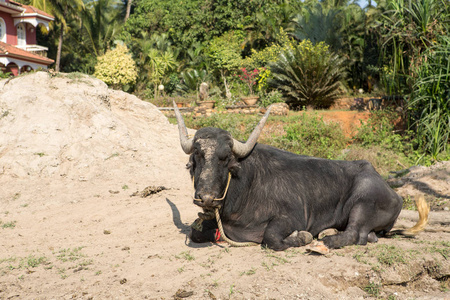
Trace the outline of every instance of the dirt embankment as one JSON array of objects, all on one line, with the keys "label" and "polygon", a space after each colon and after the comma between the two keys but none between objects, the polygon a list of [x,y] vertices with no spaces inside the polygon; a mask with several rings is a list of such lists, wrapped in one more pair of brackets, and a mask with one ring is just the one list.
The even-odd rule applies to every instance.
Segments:
[{"label": "dirt embankment", "polygon": [[[192,186],[185,168],[187,157],[180,149],[177,130],[154,106],[125,93],[111,90],[99,80],[75,74],[62,74],[52,77],[47,73],[40,72],[0,82],[0,299],[169,299],[174,298],[211,299],[357,299],[381,297],[395,299],[449,299],[450,258],[449,212],[444,210],[431,212],[429,228],[415,239],[396,238],[382,239],[375,245],[345,247],[326,256],[308,255],[303,247],[278,253],[257,247],[243,248],[230,248],[225,244],[192,244],[186,237],[190,223],[194,221],[199,210],[191,201]],[[431,189],[425,190],[418,185],[419,192],[434,191],[433,197],[448,199],[448,179],[450,175],[448,163],[440,166],[439,172],[411,180],[423,182]],[[403,211],[396,227],[411,226],[417,218],[416,212]],[[405,179],[404,188],[411,182]]]}]

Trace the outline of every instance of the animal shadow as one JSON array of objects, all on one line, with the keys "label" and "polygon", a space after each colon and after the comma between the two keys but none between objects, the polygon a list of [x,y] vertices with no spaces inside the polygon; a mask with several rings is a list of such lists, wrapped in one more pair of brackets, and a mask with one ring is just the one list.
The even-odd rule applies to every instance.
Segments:
[{"label": "animal shadow", "polygon": [[[191,229],[190,225],[188,225],[182,222],[180,213],[176,205],[171,201],[167,198],[166,197],[166,201],[169,205],[172,211],[172,218],[174,225],[178,228],[180,233],[185,235],[185,243],[188,247],[197,248],[204,248],[209,247],[214,244],[212,243],[194,243],[190,240],[188,236],[191,230]],[[222,245],[217,245],[220,246]]]}]

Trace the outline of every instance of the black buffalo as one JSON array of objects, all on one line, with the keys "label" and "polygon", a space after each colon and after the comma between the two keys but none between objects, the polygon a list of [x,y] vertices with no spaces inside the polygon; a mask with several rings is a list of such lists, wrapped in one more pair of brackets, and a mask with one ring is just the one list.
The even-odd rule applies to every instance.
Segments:
[{"label": "black buffalo", "polygon": [[[269,109],[246,142],[242,143],[232,138],[229,132],[221,129],[208,127],[199,129],[193,138],[189,137],[182,117],[175,105],[176,114],[182,147],[185,153],[190,154],[188,166],[195,188],[194,203],[208,211],[218,207],[225,232],[230,239],[239,242],[253,242],[262,244],[274,250],[283,250],[289,247],[296,247],[305,245],[305,237],[297,232],[307,231],[316,237],[323,229],[334,228],[339,230],[340,234],[325,237],[322,241],[328,248],[338,248],[353,244],[364,245],[368,242],[377,242],[377,234],[389,232],[393,226],[402,208],[402,198],[391,189],[369,162],[363,160],[355,161],[344,161],[330,160],[298,155],[256,142],[271,109]],[[195,242],[214,241],[217,224],[215,220],[204,221],[202,231],[192,230],[190,237]]]}]

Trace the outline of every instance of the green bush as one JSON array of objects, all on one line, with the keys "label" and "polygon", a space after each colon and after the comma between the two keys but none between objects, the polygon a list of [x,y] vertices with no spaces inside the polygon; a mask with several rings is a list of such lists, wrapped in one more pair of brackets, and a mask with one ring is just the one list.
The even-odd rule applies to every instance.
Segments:
[{"label": "green bush", "polygon": [[127,47],[124,45],[118,44],[115,49],[107,51],[106,54],[97,58],[97,62],[95,69],[94,76],[103,81],[107,84],[115,88],[123,89],[127,91],[135,84],[137,77],[136,65],[128,51]]},{"label": "green bush", "polygon": [[275,90],[272,91],[267,93],[266,93],[260,96],[260,102],[261,106],[266,107],[270,106],[271,104],[284,102],[284,100],[281,93],[279,91]]},{"label": "green bush", "polygon": [[327,45],[322,42],[314,45],[308,40],[304,40],[293,49],[288,49],[282,52],[276,62],[268,65],[273,77],[269,81],[269,85],[281,91],[289,104],[294,107],[299,108],[309,105],[318,108],[329,108],[337,98],[340,93],[340,82],[344,75],[343,59],[337,55],[330,52]]}]

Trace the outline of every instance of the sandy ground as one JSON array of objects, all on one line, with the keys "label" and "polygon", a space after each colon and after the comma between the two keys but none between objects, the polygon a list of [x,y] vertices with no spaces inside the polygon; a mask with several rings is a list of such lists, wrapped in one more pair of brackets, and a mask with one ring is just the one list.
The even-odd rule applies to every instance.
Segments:
[{"label": "sandy ground", "polygon": [[[360,299],[373,298],[406,299],[450,299],[450,215],[448,211],[450,163],[446,162],[435,168],[407,174],[400,189],[409,189],[409,194],[422,193],[440,199],[442,205],[430,214],[430,224],[425,232],[414,238],[383,238],[375,245],[345,247],[325,256],[307,254],[304,247],[275,252],[259,247],[231,248],[226,244],[193,244],[185,237],[199,210],[192,202],[192,186],[185,166],[188,157],[180,150],[177,129],[153,106],[125,93],[111,90],[98,80],[74,74],[62,74],[55,76],[40,72],[0,83],[0,299],[294,299]],[[415,211],[403,211],[396,227],[412,226],[417,218]],[[416,188],[413,183],[424,181],[429,189]],[[142,197],[146,187],[155,193]]]}]

